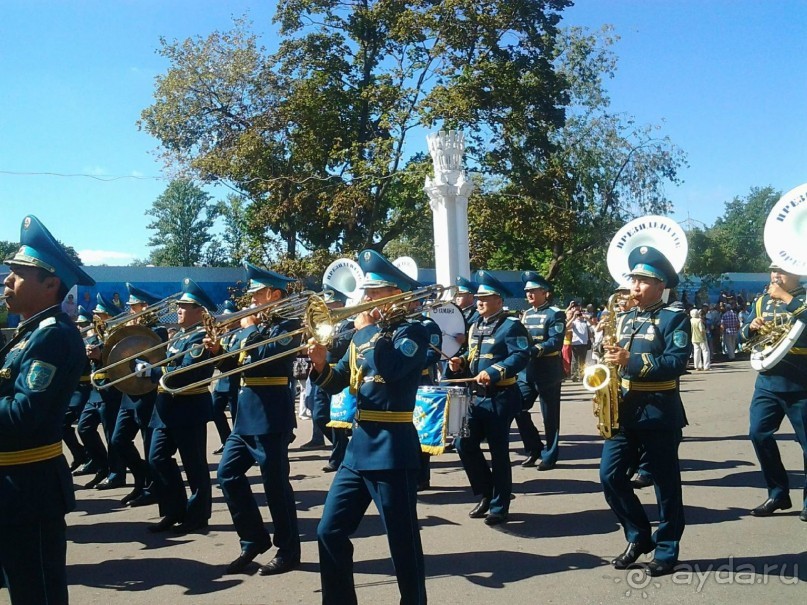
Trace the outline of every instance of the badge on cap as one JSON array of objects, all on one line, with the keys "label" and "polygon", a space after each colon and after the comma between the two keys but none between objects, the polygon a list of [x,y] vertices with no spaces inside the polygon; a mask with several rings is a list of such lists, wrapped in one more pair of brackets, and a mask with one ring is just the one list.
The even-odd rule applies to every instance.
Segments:
[{"label": "badge on cap", "polygon": [[647,253],[647,249],[648,250],[646,246],[642,246],[640,249],[640,253],[643,255]]},{"label": "badge on cap", "polygon": [[27,230],[30,226],[31,225],[31,221],[30,217],[25,217],[23,223],[22,227]]}]

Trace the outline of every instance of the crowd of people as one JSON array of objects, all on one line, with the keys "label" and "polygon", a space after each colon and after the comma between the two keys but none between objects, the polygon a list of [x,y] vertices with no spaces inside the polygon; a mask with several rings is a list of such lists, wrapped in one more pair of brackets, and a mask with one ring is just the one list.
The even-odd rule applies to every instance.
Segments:
[{"label": "crowd of people", "polygon": [[[75,506],[72,479],[87,476],[86,486],[101,490],[123,488],[130,472],[134,487],[120,501],[126,506],[156,506],[161,518],[147,529],[157,534],[187,535],[205,531],[212,513],[212,478],[208,468],[207,424],[214,420],[221,440],[216,475],[238,539],[238,554],[221,572],[242,573],[274,545],[274,557],[259,567],[259,575],[287,574],[300,567],[301,541],[288,455],[294,428],[298,357],[308,357],[308,394],[318,430],[333,446],[325,471],[334,473],[316,533],[323,604],[356,604],[351,540],[371,502],[377,508],[386,533],[402,604],[426,604],[426,575],[417,508],[417,492],[430,488],[428,451],[422,444],[413,416],[420,387],[461,386],[473,402],[452,442],[476,502],[467,515],[491,527],[509,522],[512,488],[510,428],[515,420],[525,450],[522,465],[545,473],[556,467],[560,453],[562,381],[581,381],[590,351],[610,370],[599,405],[618,406],[619,422],[607,427],[608,414],[600,415],[603,446],[599,475],[605,500],[622,526],[627,546],[610,564],[624,570],[652,552],[644,568],[649,577],[674,573],[685,523],[678,450],[687,421],[678,385],[692,356],[696,370],[708,370],[715,355],[733,359],[740,341],[749,340],[777,318],[806,318],[805,293],[797,277],[772,264],[769,290],[737,313],[738,300],[719,301],[716,308],[687,309],[683,302],[665,303],[664,292],[677,286],[678,276],[663,252],[644,244],[629,253],[630,284],[617,288],[619,304],[603,310],[573,302],[562,308],[554,305],[554,285],[533,270],[522,273],[523,294],[530,308],[520,314],[509,313],[503,302],[516,294],[486,270],[458,280],[456,301],[468,325],[458,352],[444,355],[441,329],[424,311],[437,292],[421,285],[372,249],[359,253],[364,300],[349,308],[340,292],[289,294],[291,278],[245,262],[250,307],[215,315],[218,306],[193,279],[185,278],[176,301],[177,323],[170,332],[153,323],[156,296],[130,283],[126,303],[99,295],[92,312],[78,304],[74,323],[63,303],[72,285],[94,285],[35,216],[23,219],[20,251],[5,261],[11,270],[2,296],[23,321],[0,354],[0,577],[15,604],[68,603],[65,516]],[[751,405],[751,438],[768,487],[768,499],[749,513],[760,518],[793,506],[774,435],[787,415],[807,458],[807,334],[802,334],[785,354],[785,361],[759,374]],[[658,522],[654,530],[634,490],[653,483],[658,503]],[[248,473],[257,465],[273,531],[264,523]],[[540,404],[543,436],[530,411]],[[807,471],[801,516],[807,522]],[[135,336],[138,347],[119,347]],[[71,462],[62,454],[63,444],[71,451]]]}]

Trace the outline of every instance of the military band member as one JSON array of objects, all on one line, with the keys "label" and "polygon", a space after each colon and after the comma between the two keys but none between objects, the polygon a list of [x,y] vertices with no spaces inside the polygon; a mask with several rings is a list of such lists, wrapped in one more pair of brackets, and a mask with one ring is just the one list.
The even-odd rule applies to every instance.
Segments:
[{"label": "military band member", "polygon": [[[782,463],[775,436],[785,416],[789,419],[802,449],[804,460],[805,483],[803,488],[800,519],[807,522],[807,330],[804,330],[785,356],[772,367],[758,374],[750,409],[750,437],[760,464],[768,491],[768,499],[750,512],[757,517],[771,516],[776,510],[786,510],[792,507],[787,472]],[[795,320],[807,322],[807,307],[805,303],[805,289],[800,285],[799,276],[789,273],[774,263],[770,267],[771,282],[765,295],[757,299],[741,330],[741,341],[746,341],[773,319],[780,321],[788,316]]]},{"label": "military band member", "polygon": [[[301,548],[294,492],[291,486],[288,449],[295,423],[292,387],[294,355],[286,355],[252,369],[249,364],[283,354],[300,346],[301,336],[290,334],[300,329],[300,319],[278,316],[264,324],[254,314],[241,320],[240,344],[245,347],[255,343],[268,341],[262,345],[223,360],[219,367],[223,372],[241,366],[238,412],[232,431],[225,443],[217,476],[240,540],[241,554],[227,566],[227,573],[240,573],[260,554],[266,551],[274,544],[278,549],[274,559],[259,568],[260,575],[281,574],[295,569],[300,563]],[[249,293],[255,306],[280,302],[286,295],[290,278],[245,262]],[[247,473],[257,461],[275,533],[273,541],[263,521],[258,504],[252,492]],[[218,354],[221,348],[209,339],[204,340],[211,353]]]},{"label": "military band member", "polygon": [[[503,284],[488,272],[480,270],[476,274],[478,319],[469,332],[469,350],[464,356],[451,358],[446,378],[470,377],[474,379],[472,385],[477,397],[476,402],[470,409],[468,419],[469,435],[455,440],[456,446],[474,494],[482,499],[469,513],[470,518],[485,518],[485,523],[494,526],[507,521],[512,487],[512,477],[509,452],[509,430],[513,420],[521,409],[521,397],[516,381],[517,374],[525,368],[529,358],[529,333],[519,321],[505,313],[503,300],[509,293]],[[488,440],[491,456],[491,467],[486,461],[480,447],[483,438]]]},{"label": "military band member", "polygon": [[[313,403],[312,410],[312,419],[324,436],[332,442],[332,447],[328,462],[322,469],[326,473],[337,471],[344,458],[349,438],[349,429],[345,428],[329,427],[332,395],[312,382],[310,395]],[[343,356],[349,347],[354,331],[353,319],[347,319],[338,322],[334,329],[335,336],[328,350],[326,361],[331,365],[335,365]],[[346,295],[334,291],[330,296],[326,295],[326,303],[330,309],[344,308],[346,301]]]},{"label": "military band member", "polygon": [[81,336],[70,318],[61,311],[60,304],[69,289],[76,284],[91,286],[95,283],[64,251],[60,245],[36,217],[26,216],[22,224],[19,250],[5,262],[11,271],[4,281],[4,294],[10,311],[23,317],[14,336],[0,351],[0,574],[9,593],[11,603],[18,605],[67,605],[65,514],[76,506],[68,464],[62,454],[62,430],[69,401],[85,368],[86,358]]},{"label": "military band member", "polygon": [[[530,361],[525,369],[519,374],[518,382],[523,401],[522,411],[516,416],[516,422],[528,456],[521,464],[526,467],[534,466],[539,459],[538,470],[542,471],[551,470],[556,464],[558,457],[560,418],[561,385],[563,378],[563,367],[560,355],[565,332],[565,311],[550,304],[553,286],[536,272],[526,271],[521,276],[528,303],[532,306],[522,314],[521,320],[531,337]],[[545,448],[529,411],[539,397],[546,441]]]},{"label": "military band member", "polygon": [[[179,535],[205,529],[211,516],[212,496],[211,481],[206,459],[207,443],[207,424],[212,418],[212,398],[208,388],[203,386],[174,396],[159,387],[154,409],[149,426],[153,430],[148,459],[154,489],[163,519],[148,528],[153,532],[173,531]],[[198,363],[209,355],[202,344],[204,330],[193,330],[202,320],[205,311],[214,312],[217,307],[199,285],[186,277],[183,281],[182,294],[177,303],[177,317],[180,330],[167,349],[167,357],[178,356],[166,365],[155,367],[142,360],[136,364],[137,375],[150,377],[152,381],[158,382],[161,376]],[[213,364],[183,372],[167,384],[173,388],[189,385],[212,376]],[[190,498],[186,492],[178,466],[174,457],[178,451],[189,483]]]},{"label": "military band member", "polygon": [[[454,299],[454,303],[461,309],[467,326],[473,325],[479,318],[474,296],[478,287],[471,281],[459,275],[456,279],[457,293]],[[463,343],[463,348],[461,348],[458,354],[464,353],[467,349]]]},{"label": "military band member", "polygon": [[[636,306],[621,318],[617,344],[605,347],[604,362],[620,366],[621,383],[620,430],[610,439],[605,440],[600,468],[600,476],[606,500],[621,524],[628,544],[624,552],[611,561],[615,568],[624,569],[634,565],[641,555],[655,551],[653,560],[645,568],[651,577],[672,573],[679,556],[679,545],[685,524],[678,450],[686,420],[678,386],[679,377],[684,373],[691,350],[691,325],[685,311],[665,306],[662,300],[663,289],[677,286],[678,276],[667,258],[655,248],[643,246],[632,251],[628,257]],[[636,466],[642,451],[655,483],[659,510],[659,522],[655,533],[651,535],[651,525],[629,479],[630,469]]]},{"label": "military band member", "polygon": [[[220,378],[216,380],[213,391],[213,419],[220,441],[220,446],[212,453],[218,455],[224,452],[224,445],[231,432],[231,427],[226,416],[226,411],[229,406],[232,419],[235,420],[237,408],[237,401],[240,384],[238,376]],[[223,339],[222,346],[225,350],[232,350],[240,338],[240,330],[235,329]],[[222,315],[227,315],[236,312],[237,308],[234,302],[228,299],[222,305]]]},{"label": "military band member", "polygon": [[[140,395],[122,394],[121,403],[109,449],[116,451],[127,468],[131,470],[134,482],[133,490],[122,498],[121,504],[137,507],[156,502],[156,497],[152,492],[152,485],[147,463],[140,454],[134,443],[135,436],[140,432],[144,446],[144,451],[147,455],[150,447],[153,430],[149,426],[157,396],[156,389]],[[130,283],[125,283],[129,296],[127,303],[132,315],[140,313],[161,300],[158,296]],[[157,326],[152,329],[164,341],[168,339],[167,330],[162,326]],[[149,319],[145,318],[147,324]]]},{"label": "military band member", "polygon": [[[95,475],[84,487],[103,490],[125,486],[126,467],[118,451],[107,447],[104,442],[110,445],[121,403],[121,392],[114,388],[101,389],[93,387],[78,423],[78,433],[90,455],[90,463],[95,470]],[[94,382],[100,386],[108,382],[105,372],[99,372],[102,366],[103,334],[93,333],[86,341],[86,354],[90,361]],[[93,313],[102,324],[116,315],[118,311],[111,301],[99,293],[97,297],[97,303]],[[102,441],[98,433],[99,423],[106,438]]]},{"label": "military band member", "polygon": [[[425,570],[416,509],[416,491],[420,446],[413,418],[417,387],[424,364],[429,341],[428,332],[420,322],[411,322],[401,318],[394,321],[382,321],[383,308],[359,313],[355,320],[356,331],[348,351],[332,369],[326,361],[326,348],[309,340],[309,353],[313,366],[311,378],[318,386],[334,394],[349,386],[357,396],[358,406],[353,433],[343,462],[336,474],[326,499],[324,511],[317,530],[323,604],[348,605],[357,603],[353,577],[353,548],[349,537],[355,532],[371,500],[378,509],[387,534],[392,559],[403,604],[426,604]],[[365,273],[365,300],[377,300],[412,288],[415,283],[377,252],[366,250],[359,254],[359,264]]]}]

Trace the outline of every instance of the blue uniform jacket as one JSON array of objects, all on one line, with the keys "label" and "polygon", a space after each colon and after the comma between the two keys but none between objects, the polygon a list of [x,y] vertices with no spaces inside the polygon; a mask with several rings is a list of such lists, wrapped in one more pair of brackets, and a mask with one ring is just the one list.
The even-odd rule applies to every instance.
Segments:
[{"label": "blue uniform jacket", "polygon": [[[530,357],[530,336],[523,324],[516,318],[510,317],[503,310],[486,320],[480,318],[469,330],[469,350],[463,357],[463,368],[457,372],[446,371],[446,378],[465,377],[474,377],[484,369],[491,378],[491,384],[488,390],[513,385],[519,372],[525,369]],[[491,397],[485,397],[477,405],[488,406],[494,405]]]},{"label": "blue uniform jacket", "polygon": [[[233,390],[237,395],[240,377],[236,375],[231,376],[218,379],[214,387],[214,391],[218,393],[229,393]],[[231,351],[238,347],[241,339],[243,335],[241,329],[235,329],[221,340],[221,345],[225,351]]]},{"label": "blue uniform jacket", "polygon": [[[768,390],[778,392],[807,391],[807,329],[805,329],[786,355],[776,365],[764,372],[760,372],[757,378],[757,385]],[[740,331],[740,342],[747,340],[755,334],[749,331],[749,327],[754,318],[761,316],[767,321],[773,320],[775,310],[778,322],[783,316],[788,314],[796,319],[807,322],[807,307],[805,303],[805,289],[800,287],[789,292],[795,297],[789,304],[771,298],[766,294],[756,300],[752,307],[752,311],[748,316]]]},{"label": "blue uniform jacket", "polygon": [[[114,387],[103,389],[92,388],[88,398],[88,402],[99,404],[103,402],[110,405],[119,406],[122,398],[122,393]],[[96,384],[103,385],[109,381],[105,372],[99,372],[104,364],[99,360],[89,360],[92,375]],[[86,343],[93,346],[101,346],[103,349],[103,342],[94,334],[86,339]]]},{"label": "blue uniform jacket", "polygon": [[[13,346],[4,348],[0,360],[0,454],[7,458],[7,454],[16,452],[15,456],[25,456],[24,451],[51,445],[61,447],[64,416],[72,394],[77,386],[86,362],[84,346],[81,336],[67,315],[61,312],[59,306],[54,306],[21,323],[16,334],[22,335]],[[59,454],[48,459],[24,464],[0,464],[0,525],[11,525],[64,515],[75,507],[72,481],[64,455]]]},{"label": "blue uniform jacket", "polygon": [[[348,350],[335,367],[326,366],[321,374],[313,371],[311,377],[313,382],[333,395],[350,385],[356,392],[359,418],[348,446],[343,465],[354,470],[417,469],[420,464],[420,446],[416,429],[411,416],[414,409],[417,389],[422,370],[425,365],[429,339],[428,330],[419,322],[404,321],[392,331],[381,333],[376,325],[366,326],[355,333]],[[361,420],[361,411],[409,413],[409,420],[392,422]]]},{"label": "blue uniform jacket", "polygon": [[241,388],[238,395],[238,407],[233,432],[240,435],[263,435],[273,432],[292,431],[295,425],[294,412],[294,403],[291,390],[294,356],[290,354],[252,369],[248,364],[282,354],[300,346],[301,336],[287,334],[300,328],[300,319],[282,319],[267,325],[247,327],[240,332],[240,345],[245,347],[264,340],[275,339],[271,342],[242,353],[238,359],[228,358],[219,367],[225,371],[239,364],[244,372],[231,378],[236,379],[240,376]]},{"label": "blue uniform jacket", "polygon": [[620,425],[625,428],[648,429],[679,429],[686,425],[686,418],[678,386],[679,377],[684,373],[691,351],[691,324],[688,316],[683,310],[667,307],[660,301],[642,310],[635,308],[619,316],[618,344],[630,351],[629,365],[621,372],[623,402],[620,408]]},{"label": "blue uniform jacket", "polygon": [[561,381],[563,376],[563,368],[561,354],[565,332],[565,311],[546,303],[538,308],[530,308],[523,313],[521,321],[529,333],[531,338],[530,360],[525,370],[519,374],[519,380],[530,383],[545,384],[552,384]]},{"label": "blue uniform jacket", "polygon": [[[175,396],[158,389],[154,412],[150,424],[150,428],[176,428],[202,425],[212,420],[212,399],[208,387],[199,387],[197,392]],[[202,345],[205,332],[198,330],[187,332],[183,329],[178,334],[177,339],[170,344],[167,351],[167,357],[180,353],[185,353],[166,365],[152,369],[152,380],[158,381],[162,374],[169,374],[181,367],[183,368],[208,358],[209,354]],[[189,385],[212,376],[214,369],[213,363],[208,365],[190,370],[174,377],[166,379],[167,385],[172,388]]]},{"label": "blue uniform jacket", "polygon": [[438,372],[438,363],[441,359],[442,339],[442,331],[439,325],[430,318],[424,315],[419,319],[427,330],[429,335],[429,345],[426,352],[425,366],[421,373],[420,385],[433,385],[437,384]]}]

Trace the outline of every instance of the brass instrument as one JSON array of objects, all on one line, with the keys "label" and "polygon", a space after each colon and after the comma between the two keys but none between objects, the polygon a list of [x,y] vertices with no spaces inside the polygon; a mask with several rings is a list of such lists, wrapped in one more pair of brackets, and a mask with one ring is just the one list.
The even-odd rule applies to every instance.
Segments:
[{"label": "brass instrument", "polygon": [[[804,241],[807,236],[807,206],[804,202],[807,197],[807,184],[802,184],[783,195],[772,208],[767,217],[763,235],[765,249],[770,258],[783,270],[794,275],[807,275],[807,254],[805,254]],[[777,307],[784,304],[776,300],[772,317],[748,340],[742,343],[741,350],[750,353],[750,364],[755,371],[766,371],[780,362],[788,353],[804,331],[806,325],[803,321],[795,320],[789,312],[778,313]]]},{"label": "brass instrument", "polygon": [[[163,350],[177,340],[199,332],[206,332],[212,339],[219,339],[231,333],[226,331],[227,327],[248,317],[257,315],[261,321],[268,321],[274,316],[292,316],[301,313],[311,293],[303,292],[285,299],[270,302],[237,312],[219,316],[215,316],[205,310],[201,324],[176,335],[164,342],[151,330],[141,325],[125,325],[115,330],[105,341],[105,347],[102,359],[104,366],[91,375],[91,383],[100,391],[114,386],[126,394],[137,395],[153,390],[157,387],[149,378],[137,376],[133,366],[137,360],[147,361],[153,368],[166,365],[190,352],[197,351],[204,347],[200,342],[187,350],[165,357]],[[95,373],[105,373],[109,381],[102,385],[96,383]],[[136,316],[130,315],[124,319],[130,320]]]},{"label": "brass instrument", "polygon": [[172,388],[167,383],[172,377],[206,365],[219,363],[223,359],[236,356],[279,340],[306,334],[322,346],[328,346],[333,339],[336,325],[341,321],[359,313],[379,308],[382,313],[382,319],[376,324],[385,329],[406,318],[411,312],[407,309],[411,303],[431,298],[436,302],[446,289],[442,286],[436,285],[411,292],[406,292],[348,307],[337,309],[329,309],[323,298],[315,294],[309,297],[303,317],[303,327],[277,336],[268,338],[176,370],[163,375],[159,383],[161,388],[171,394],[178,394],[208,385],[215,380],[243,372],[246,368],[254,368],[300,352],[308,348],[308,343],[304,342],[299,346],[278,354],[267,357],[182,387]]},{"label": "brass instrument", "polygon": [[[584,388],[594,393],[593,402],[593,408],[594,414],[598,419],[597,427],[601,436],[606,439],[610,439],[619,428],[619,408],[621,404],[621,394],[618,364],[609,364],[599,363],[588,367],[584,370],[583,381]],[[614,293],[609,298],[606,306],[608,313],[608,320],[601,320],[604,346],[613,346],[617,341],[616,326],[616,315],[619,309],[621,293]]]}]

